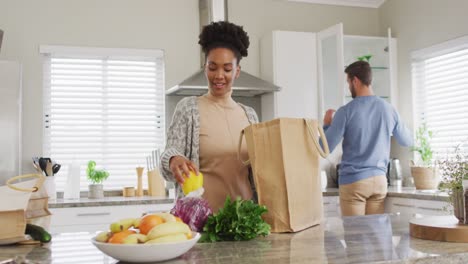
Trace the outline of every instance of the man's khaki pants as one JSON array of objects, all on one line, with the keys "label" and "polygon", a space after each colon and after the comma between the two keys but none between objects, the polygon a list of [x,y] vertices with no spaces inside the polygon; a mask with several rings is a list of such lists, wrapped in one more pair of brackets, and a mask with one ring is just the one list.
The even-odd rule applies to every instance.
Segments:
[{"label": "man's khaki pants", "polygon": [[387,192],[387,181],[386,176],[376,176],[365,179],[349,184],[339,185],[340,204],[342,216],[367,215],[372,214],[384,214],[384,203]]}]

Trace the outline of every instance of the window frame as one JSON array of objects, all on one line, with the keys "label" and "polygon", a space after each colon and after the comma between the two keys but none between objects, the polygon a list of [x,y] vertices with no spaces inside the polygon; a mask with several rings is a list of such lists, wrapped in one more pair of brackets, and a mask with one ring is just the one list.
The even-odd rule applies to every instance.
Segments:
[{"label": "window frame", "polygon": [[[415,134],[420,125],[423,123],[422,118],[422,114],[420,110],[422,107],[418,104],[417,93],[420,88],[417,87],[417,82],[414,77],[415,64],[437,57],[464,50],[468,50],[468,35],[447,41],[425,48],[421,49],[411,52],[411,59],[410,63],[411,73],[412,90],[413,120],[413,134]],[[448,153],[436,153],[435,151],[433,158],[434,159],[440,158]],[[416,153],[413,153],[413,159],[417,156]],[[453,146],[451,146],[447,148],[447,152],[448,150]]]},{"label": "window frame", "polygon": [[[42,86],[43,90],[42,96],[43,102],[42,114],[43,118],[42,123],[42,128],[43,132],[42,141],[43,152],[44,156],[49,156],[51,148],[46,145],[47,141],[46,138],[49,134],[46,122],[47,120],[46,114],[51,105],[47,98],[51,92],[51,86],[50,82],[46,77],[47,73],[51,74],[51,69],[46,68],[47,65],[51,65],[52,56],[61,57],[88,59],[132,60],[153,61],[157,62],[154,67],[159,74],[157,74],[159,78],[155,79],[155,95],[162,98],[154,100],[160,100],[162,104],[158,103],[160,109],[157,113],[161,122],[158,130],[163,130],[156,133],[161,135],[162,138],[157,137],[157,141],[163,143],[156,143],[151,149],[163,149],[166,142],[166,115],[165,76],[165,62],[164,51],[159,49],[139,49],[117,48],[87,47],[49,45],[41,45],[38,52],[42,55],[41,62],[43,67],[42,77],[44,78]],[[82,182],[86,177],[85,172],[86,164],[80,164],[80,174],[81,178],[80,189],[82,191],[86,190],[89,181]],[[112,181],[112,175],[103,183],[105,190],[121,190],[124,186],[117,186],[118,182],[107,185],[111,188],[106,188],[106,182]],[[64,191],[66,187],[66,182],[67,176],[64,172],[61,179],[61,184],[57,186],[57,191]],[[141,166],[146,167],[145,155],[151,155],[150,151],[141,156],[141,161],[134,167]],[[135,177],[134,181],[136,186],[136,171],[126,177]],[[142,187],[146,188],[148,182],[144,182]],[[61,163],[59,159],[57,163]]]}]

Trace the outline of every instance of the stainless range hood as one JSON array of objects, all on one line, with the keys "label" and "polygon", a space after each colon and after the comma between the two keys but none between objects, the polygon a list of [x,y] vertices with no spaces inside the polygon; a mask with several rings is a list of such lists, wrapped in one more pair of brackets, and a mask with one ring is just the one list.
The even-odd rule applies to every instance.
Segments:
[{"label": "stainless range hood", "polygon": [[[252,75],[242,70],[240,74],[234,83],[233,90],[233,96],[250,97],[278,91],[282,88]],[[201,65],[202,69],[197,72],[180,83],[167,90],[166,91],[166,95],[178,95],[183,96],[196,95],[196,96],[204,94],[207,92],[207,82],[203,68],[205,58],[203,52],[201,55]],[[218,21],[227,20],[227,0],[199,0],[200,28],[208,24],[212,21]]]}]

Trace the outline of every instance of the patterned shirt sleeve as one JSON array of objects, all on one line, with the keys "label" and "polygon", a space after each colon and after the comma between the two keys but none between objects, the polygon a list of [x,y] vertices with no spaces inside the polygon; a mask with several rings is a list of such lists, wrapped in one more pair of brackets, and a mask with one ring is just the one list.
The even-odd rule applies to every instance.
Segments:
[{"label": "patterned shirt sleeve", "polygon": [[181,156],[185,157],[184,153],[187,145],[189,129],[190,108],[188,103],[190,98],[184,98],[178,103],[174,112],[172,120],[167,132],[167,139],[165,151],[161,154],[161,164],[160,168],[162,176],[168,181],[175,182],[175,179],[169,167],[169,162],[172,157],[177,156]]}]

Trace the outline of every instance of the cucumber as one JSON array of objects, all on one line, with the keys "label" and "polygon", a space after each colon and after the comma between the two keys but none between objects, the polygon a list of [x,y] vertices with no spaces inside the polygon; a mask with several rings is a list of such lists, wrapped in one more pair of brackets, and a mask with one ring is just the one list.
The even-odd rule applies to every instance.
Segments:
[{"label": "cucumber", "polygon": [[39,226],[31,224],[27,224],[25,234],[27,234],[31,236],[34,240],[37,240],[44,243],[47,243],[51,241],[51,235],[43,228]]}]

